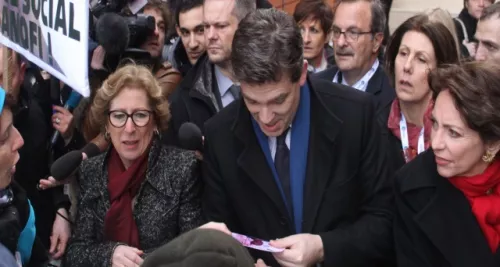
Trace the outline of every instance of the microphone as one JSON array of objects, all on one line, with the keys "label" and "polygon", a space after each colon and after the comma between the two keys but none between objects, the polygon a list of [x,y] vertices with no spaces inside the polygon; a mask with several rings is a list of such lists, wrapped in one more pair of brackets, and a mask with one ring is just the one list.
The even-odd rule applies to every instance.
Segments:
[{"label": "microphone", "polygon": [[99,148],[96,144],[92,143],[88,143],[85,147],[80,150],[75,150],[68,153],[62,156],[53,163],[50,170],[51,175],[54,179],[58,181],[63,180],[69,177],[80,165],[83,160],[83,156],[82,153],[85,153],[87,155],[87,159],[91,158],[100,154],[101,152]]},{"label": "microphone", "polygon": [[99,19],[96,24],[96,38],[98,42],[103,48],[106,54],[115,55],[120,55],[126,50],[129,45],[130,39],[130,31],[126,19],[119,15],[114,13],[104,13]]},{"label": "microphone", "polygon": [[52,164],[50,171],[51,171],[51,175],[55,180],[60,181],[65,179],[69,177],[74,170],[78,168],[81,163],[83,159],[82,152],[78,150],[75,150],[68,153],[61,157]]},{"label": "microphone", "polygon": [[[72,91],[69,97],[64,106],[65,109],[74,109],[79,103],[81,99],[81,96],[77,91],[73,90]],[[56,130],[55,130],[52,136],[51,141],[52,146],[54,146],[56,143],[60,133]]]},{"label": "microphone", "polygon": [[180,147],[189,150],[202,151],[203,147],[203,136],[201,131],[199,127],[195,124],[191,122],[185,122],[180,127],[178,132],[178,136]]},{"label": "microphone", "polygon": [[100,149],[96,144],[92,143],[88,143],[85,147],[81,149],[81,152],[86,154],[87,158],[87,159],[98,155],[101,153]]}]

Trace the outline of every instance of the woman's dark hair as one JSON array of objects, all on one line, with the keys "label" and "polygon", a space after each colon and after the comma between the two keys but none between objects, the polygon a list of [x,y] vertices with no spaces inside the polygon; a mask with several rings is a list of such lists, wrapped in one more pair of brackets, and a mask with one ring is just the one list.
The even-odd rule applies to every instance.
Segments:
[{"label": "woman's dark hair", "polygon": [[323,0],[302,0],[296,5],[293,15],[294,19],[298,24],[305,20],[310,19],[314,21],[317,20],[320,24],[322,29],[325,36],[329,33],[332,26],[333,20],[333,12],[331,7]]},{"label": "woman's dark hair", "polygon": [[488,61],[477,62],[477,61],[463,63],[460,65],[456,64],[446,65],[431,71],[428,79],[430,87],[434,94],[434,99],[441,91],[448,90],[452,97],[456,108],[468,127],[478,133],[483,142],[490,143],[500,140],[500,75],[500,65],[498,62]]},{"label": "woman's dark hair", "polygon": [[395,78],[394,64],[404,35],[410,31],[415,31],[423,34],[428,37],[432,44],[434,50],[436,61],[438,67],[443,64],[452,64],[460,62],[458,49],[451,32],[442,23],[430,20],[428,16],[424,14],[420,14],[412,17],[407,20],[398,27],[393,34],[388,43],[385,54],[385,69],[393,86],[395,86],[394,80]]}]

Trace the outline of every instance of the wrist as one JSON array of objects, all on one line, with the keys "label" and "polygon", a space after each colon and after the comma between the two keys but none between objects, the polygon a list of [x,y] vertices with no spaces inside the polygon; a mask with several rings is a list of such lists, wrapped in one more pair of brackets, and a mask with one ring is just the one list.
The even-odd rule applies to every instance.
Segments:
[{"label": "wrist", "polygon": [[316,249],[316,263],[320,263],[324,261],[324,250],[323,243],[322,239],[320,235],[313,235],[315,247]]},{"label": "wrist", "polygon": [[62,208],[57,209],[57,213],[56,216],[61,216],[61,215],[66,217],[68,216],[68,212],[65,208],[61,207]]}]

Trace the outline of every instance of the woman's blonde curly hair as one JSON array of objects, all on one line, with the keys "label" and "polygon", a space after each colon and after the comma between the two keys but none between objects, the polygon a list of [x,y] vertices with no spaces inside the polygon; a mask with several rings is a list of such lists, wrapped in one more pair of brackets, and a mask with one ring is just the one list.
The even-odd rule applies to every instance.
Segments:
[{"label": "woman's blonde curly hair", "polygon": [[102,85],[97,91],[90,108],[89,117],[89,123],[91,128],[96,129],[100,129],[103,133],[108,122],[108,114],[111,101],[125,88],[137,88],[145,90],[149,99],[149,104],[152,110],[155,121],[159,131],[166,130],[170,116],[169,104],[165,96],[163,95],[161,87],[149,69],[145,67],[133,64],[128,64],[118,69],[105,80]]}]

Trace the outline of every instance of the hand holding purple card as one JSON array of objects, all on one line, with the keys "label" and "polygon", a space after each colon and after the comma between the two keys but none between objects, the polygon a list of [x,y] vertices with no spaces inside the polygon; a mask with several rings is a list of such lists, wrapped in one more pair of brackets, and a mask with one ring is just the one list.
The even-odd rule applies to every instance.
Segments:
[{"label": "hand holding purple card", "polygon": [[277,248],[270,245],[268,241],[265,241],[260,239],[247,236],[241,234],[233,233],[232,232],[232,236],[242,244],[243,246],[263,251],[275,253],[276,252],[281,252],[285,250],[282,248]]}]

